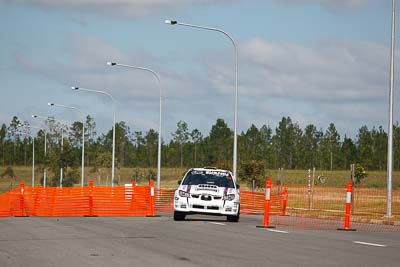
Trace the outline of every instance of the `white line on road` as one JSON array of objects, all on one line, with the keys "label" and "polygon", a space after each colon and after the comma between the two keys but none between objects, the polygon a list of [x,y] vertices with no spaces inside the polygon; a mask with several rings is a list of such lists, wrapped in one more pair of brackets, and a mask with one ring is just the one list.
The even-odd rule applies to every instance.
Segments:
[{"label": "white line on road", "polygon": [[287,234],[290,232],[280,230],[268,229],[267,230],[267,231],[281,233]]},{"label": "white line on road", "polygon": [[374,246],[379,247],[386,247],[386,245],[380,244],[371,243],[358,241],[353,241],[353,243],[364,245]]},{"label": "white line on road", "polygon": [[227,225],[224,223],[214,222],[210,222],[210,224],[221,225]]}]

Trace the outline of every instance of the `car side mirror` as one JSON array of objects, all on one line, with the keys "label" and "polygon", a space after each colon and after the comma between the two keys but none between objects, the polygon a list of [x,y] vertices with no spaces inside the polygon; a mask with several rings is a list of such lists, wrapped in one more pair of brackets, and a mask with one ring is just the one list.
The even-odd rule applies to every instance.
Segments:
[{"label": "car side mirror", "polygon": [[182,181],[183,180],[178,180],[178,185],[180,185]]},{"label": "car side mirror", "polygon": [[239,189],[240,189],[240,185],[238,184],[236,184],[236,188]]}]

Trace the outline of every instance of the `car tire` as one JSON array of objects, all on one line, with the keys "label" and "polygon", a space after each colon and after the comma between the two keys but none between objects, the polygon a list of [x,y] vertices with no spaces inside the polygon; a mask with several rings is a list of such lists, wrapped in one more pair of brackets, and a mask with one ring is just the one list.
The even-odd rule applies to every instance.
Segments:
[{"label": "car tire", "polygon": [[174,215],[173,217],[174,221],[181,221],[185,219],[186,214],[178,211],[174,211]]},{"label": "car tire", "polygon": [[239,206],[239,210],[237,215],[228,215],[227,217],[227,221],[230,222],[239,222],[240,216],[240,208]]}]

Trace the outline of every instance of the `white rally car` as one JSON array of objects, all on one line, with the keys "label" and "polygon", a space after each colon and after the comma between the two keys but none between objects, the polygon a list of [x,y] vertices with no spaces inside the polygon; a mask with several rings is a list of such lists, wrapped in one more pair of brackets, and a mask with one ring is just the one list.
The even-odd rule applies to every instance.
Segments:
[{"label": "white rally car", "polygon": [[177,221],[184,220],[186,215],[191,214],[203,214],[227,216],[227,220],[231,222],[238,222],[240,215],[240,195],[239,186],[236,181],[231,172],[223,169],[210,168],[204,167],[206,168],[192,168],[186,173],[182,181],[178,182],[179,186],[174,195],[174,220]]}]

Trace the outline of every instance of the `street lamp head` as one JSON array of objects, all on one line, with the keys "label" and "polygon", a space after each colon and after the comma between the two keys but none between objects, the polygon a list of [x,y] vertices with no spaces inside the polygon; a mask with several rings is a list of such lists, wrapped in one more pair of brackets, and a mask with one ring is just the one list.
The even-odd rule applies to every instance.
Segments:
[{"label": "street lamp head", "polygon": [[76,87],[72,86],[71,89],[75,90],[79,90],[79,87]]},{"label": "street lamp head", "polygon": [[112,66],[114,66],[118,64],[115,62],[107,62],[107,65]]},{"label": "street lamp head", "polygon": [[49,106],[54,106],[54,103],[48,103]]},{"label": "street lamp head", "polygon": [[165,20],[165,24],[168,24],[173,25],[177,24],[177,21],[173,20]]}]

